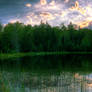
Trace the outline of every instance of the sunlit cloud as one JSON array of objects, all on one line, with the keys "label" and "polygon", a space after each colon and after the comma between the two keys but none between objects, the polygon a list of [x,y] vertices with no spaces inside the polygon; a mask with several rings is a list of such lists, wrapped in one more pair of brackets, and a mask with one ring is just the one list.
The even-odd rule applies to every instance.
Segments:
[{"label": "sunlit cloud", "polygon": [[[81,28],[86,27],[87,27],[92,20],[91,17],[92,19],[92,14],[89,12],[92,12],[92,7],[88,6],[82,6],[79,1],[75,1],[75,2],[74,6],[68,7],[67,7],[63,4],[65,3],[69,3],[71,1],[69,0],[64,0],[64,3],[63,3],[59,3],[54,0],[52,0],[49,2],[46,0],[40,0],[40,3],[38,3],[35,5],[34,6],[35,11],[36,11],[33,16],[31,14],[30,16],[33,20],[38,19],[36,20],[42,21],[40,20],[49,21],[49,23],[54,24],[50,22],[52,21],[52,22],[57,20],[58,18],[58,24],[65,22],[63,23],[68,24],[70,22],[72,22],[77,25],[81,27]],[[36,15],[36,12],[40,12],[38,13]],[[32,20],[31,21],[32,23]]]},{"label": "sunlit cloud", "polygon": [[20,19],[13,19],[8,22],[11,23],[21,22]]},{"label": "sunlit cloud", "polygon": [[[37,2],[33,3],[31,2],[33,1],[27,2],[25,3],[25,7],[23,8],[24,10],[23,9],[23,14],[20,13],[18,18],[16,15],[15,19],[12,15],[12,18],[8,20],[10,22],[11,20],[12,23],[16,21],[20,21],[25,23],[26,24],[30,24],[34,25],[36,24],[40,24],[41,20],[46,21],[53,26],[57,25],[61,25],[59,24],[64,23],[66,25],[70,23],[71,21],[74,25],[75,24],[81,27],[81,28],[89,26],[89,25],[92,20],[92,2],[91,0],[87,0],[87,2],[84,0],[37,0]],[[24,8],[27,7],[29,8]]]},{"label": "sunlit cloud", "polygon": [[41,14],[40,12],[40,15],[43,19],[48,20],[52,20],[56,18],[50,13],[48,12],[42,12]]},{"label": "sunlit cloud", "polygon": [[33,6],[29,3],[28,3],[24,6],[28,7],[32,7]]},{"label": "sunlit cloud", "polygon": [[92,21],[92,20],[87,20],[83,21],[76,24],[81,28],[88,27],[89,25]]},{"label": "sunlit cloud", "polygon": [[42,5],[46,5],[47,3],[47,1],[45,0],[40,0],[40,4]]},{"label": "sunlit cloud", "polygon": [[82,8],[79,6],[79,2],[77,0],[75,3],[75,6],[73,6],[69,9],[72,10],[76,10],[80,12],[81,14],[85,14],[86,11]]},{"label": "sunlit cloud", "polygon": [[38,17],[39,16],[37,16],[33,14],[29,15],[31,16],[26,16],[27,19],[25,20],[27,20],[26,23],[27,24],[34,25],[36,25],[40,24],[41,19],[40,21]]},{"label": "sunlit cloud", "polygon": [[27,24],[33,24],[32,18],[29,16],[27,16],[28,19]]}]

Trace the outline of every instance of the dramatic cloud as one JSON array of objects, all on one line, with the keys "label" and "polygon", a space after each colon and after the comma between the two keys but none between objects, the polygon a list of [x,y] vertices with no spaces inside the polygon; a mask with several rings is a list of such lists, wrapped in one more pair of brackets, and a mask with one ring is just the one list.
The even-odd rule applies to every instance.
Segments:
[{"label": "dramatic cloud", "polygon": [[30,24],[35,25],[35,24],[39,25],[41,21],[47,22],[46,21],[52,25],[52,26],[56,26],[62,24],[60,23],[65,23],[65,25],[69,24],[71,22],[81,27],[81,28],[86,27],[92,22],[92,0],[19,0],[21,1],[16,0],[12,1],[14,0],[8,0],[11,2],[9,2],[5,0],[0,0],[0,18],[1,22],[5,23],[4,24],[8,22],[13,22],[20,21],[25,23],[26,24]]}]

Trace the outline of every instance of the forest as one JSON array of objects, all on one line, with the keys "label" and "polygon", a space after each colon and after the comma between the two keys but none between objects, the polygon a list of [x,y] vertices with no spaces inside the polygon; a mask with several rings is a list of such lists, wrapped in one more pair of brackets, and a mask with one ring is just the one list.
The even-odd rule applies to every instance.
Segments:
[{"label": "forest", "polygon": [[59,26],[50,26],[47,22],[46,24],[42,23],[39,25],[31,26],[33,25],[26,25],[22,23],[17,22],[15,23],[8,23],[8,24],[4,26],[0,24],[0,53],[8,53],[29,52],[92,52],[92,31],[91,29],[83,28],[77,28],[77,30],[71,22],[68,26],[66,26],[63,24]]}]

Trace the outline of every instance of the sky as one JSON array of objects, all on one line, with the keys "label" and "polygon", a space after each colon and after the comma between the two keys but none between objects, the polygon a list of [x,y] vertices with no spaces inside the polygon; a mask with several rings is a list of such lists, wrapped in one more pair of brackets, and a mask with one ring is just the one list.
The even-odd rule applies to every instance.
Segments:
[{"label": "sky", "polygon": [[21,22],[25,24],[37,25],[41,23],[42,20],[44,23],[48,22],[49,24],[53,26],[57,26],[64,23],[66,25],[70,23],[71,21],[74,25],[75,24],[81,27],[81,28],[86,27],[91,23],[92,23],[92,0],[0,0],[0,22],[4,24],[6,24],[10,22],[11,23],[13,23],[17,21]]}]

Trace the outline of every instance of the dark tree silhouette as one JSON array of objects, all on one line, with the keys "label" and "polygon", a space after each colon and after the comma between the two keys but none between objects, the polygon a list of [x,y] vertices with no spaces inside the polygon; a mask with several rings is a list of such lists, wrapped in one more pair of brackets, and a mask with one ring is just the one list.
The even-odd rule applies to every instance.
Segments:
[{"label": "dark tree silhouette", "polygon": [[42,23],[39,25],[32,26],[30,25],[25,25],[21,23],[17,22],[15,23],[10,23],[3,27],[0,23],[0,53],[7,53],[24,52],[51,52],[60,51],[58,52],[67,51],[73,52],[82,51],[92,51],[92,30],[84,28],[85,29],[80,29],[80,28],[76,30],[74,25],[71,22],[67,27],[63,24],[62,24],[58,27],[59,26],[54,27],[50,26],[46,21],[46,24]]}]

